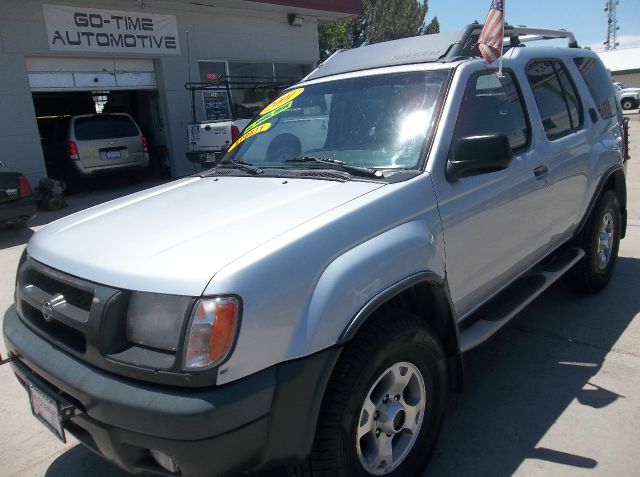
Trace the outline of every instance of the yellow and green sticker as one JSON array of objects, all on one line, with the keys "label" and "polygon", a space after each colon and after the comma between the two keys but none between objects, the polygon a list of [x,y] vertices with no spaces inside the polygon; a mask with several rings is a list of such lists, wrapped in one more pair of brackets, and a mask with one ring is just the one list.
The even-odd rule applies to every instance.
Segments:
[{"label": "yellow and green sticker", "polygon": [[246,132],[241,136],[229,147],[228,152],[230,152],[247,139],[259,133],[269,130],[272,124],[270,123],[264,123]]},{"label": "yellow and green sticker", "polygon": [[290,101],[281,105],[255,120],[253,123],[249,124],[245,130],[247,132],[264,123],[275,116],[291,108],[293,103],[294,102]]},{"label": "yellow and green sticker", "polygon": [[301,94],[304,90],[304,88],[297,88],[290,91],[279,97],[267,106],[260,112],[260,116],[264,115],[276,109],[294,99]]}]

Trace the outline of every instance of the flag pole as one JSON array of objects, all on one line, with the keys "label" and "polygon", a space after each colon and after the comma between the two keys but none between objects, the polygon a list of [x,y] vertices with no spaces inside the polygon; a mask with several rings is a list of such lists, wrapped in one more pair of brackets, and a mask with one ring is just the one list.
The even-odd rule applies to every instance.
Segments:
[{"label": "flag pole", "polygon": [[502,33],[503,37],[501,43],[500,41],[501,48],[499,60],[499,64],[498,75],[501,79],[503,76],[502,69],[503,57],[504,45],[503,47],[504,39],[505,28],[506,18],[506,0],[503,0],[503,4],[502,5],[503,9],[502,22]]}]

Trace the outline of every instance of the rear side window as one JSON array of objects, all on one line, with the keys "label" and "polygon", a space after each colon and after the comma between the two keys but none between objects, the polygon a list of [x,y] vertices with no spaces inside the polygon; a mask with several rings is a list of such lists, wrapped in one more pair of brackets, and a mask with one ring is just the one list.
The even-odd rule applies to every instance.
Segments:
[{"label": "rear side window", "polygon": [[593,58],[580,57],[573,59],[586,83],[594,101],[603,119],[613,117],[616,113],[617,108],[615,95],[610,77],[606,70]]},{"label": "rear side window", "polygon": [[534,94],[542,120],[543,127],[548,138],[553,139],[560,137],[581,128],[581,109],[577,93],[574,86],[569,79],[565,68],[560,62],[544,60],[531,62],[527,65],[526,73]]},{"label": "rear side window", "polygon": [[95,140],[115,138],[132,137],[139,135],[138,129],[134,122],[127,116],[113,115],[96,115],[96,116],[77,118],[74,123],[74,132],[77,140]]},{"label": "rear side window", "polygon": [[459,138],[468,136],[492,134],[504,134],[508,137],[513,151],[527,146],[529,139],[529,126],[527,121],[522,98],[511,73],[506,72],[501,79],[494,71],[488,71],[472,76],[467,85],[463,101],[456,125],[453,144]]}]

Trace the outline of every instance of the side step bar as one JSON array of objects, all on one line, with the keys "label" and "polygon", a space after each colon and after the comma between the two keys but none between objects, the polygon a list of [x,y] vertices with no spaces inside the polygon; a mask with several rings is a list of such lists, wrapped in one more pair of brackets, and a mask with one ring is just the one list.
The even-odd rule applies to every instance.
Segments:
[{"label": "side step bar", "polygon": [[531,273],[524,276],[517,280],[493,299],[479,309],[461,324],[460,337],[460,347],[462,352],[472,349],[485,341],[506,324],[544,291],[556,281],[585,255],[584,249],[576,248],[571,248],[563,251]]}]

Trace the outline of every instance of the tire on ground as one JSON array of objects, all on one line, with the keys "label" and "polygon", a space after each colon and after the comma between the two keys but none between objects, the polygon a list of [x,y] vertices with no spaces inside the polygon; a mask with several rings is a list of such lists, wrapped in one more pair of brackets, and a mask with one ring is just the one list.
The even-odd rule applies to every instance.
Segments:
[{"label": "tire on ground", "polygon": [[[621,215],[619,202],[613,191],[607,190],[601,196],[578,239],[578,244],[585,252],[585,257],[581,260],[569,271],[567,278],[571,286],[578,291],[586,293],[597,293],[605,287],[610,280],[616,264],[621,232]],[[610,251],[608,260],[602,260],[602,248],[607,245],[604,239],[608,234],[603,234],[606,217],[610,217],[612,221],[610,230],[613,235],[609,242]]]},{"label": "tire on ground", "polygon": [[[326,390],[317,426],[315,440],[311,455],[304,464],[290,470],[290,476],[309,477],[359,477],[370,476],[361,463],[357,448],[357,429],[366,414],[362,411],[365,398],[376,382],[390,366],[399,363],[409,363],[418,369],[425,385],[426,397],[426,407],[417,436],[409,452],[396,468],[384,475],[395,477],[419,476],[430,460],[442,423],[447,399],[447,378],[445,354],[437,336],[421,318],[411,313],[393,309],[380,312],[347,344],[334,371]],[[371,423],[375,428],[379,425],[376,421]],[[366,437],[372,439],[372,433]]]}]

